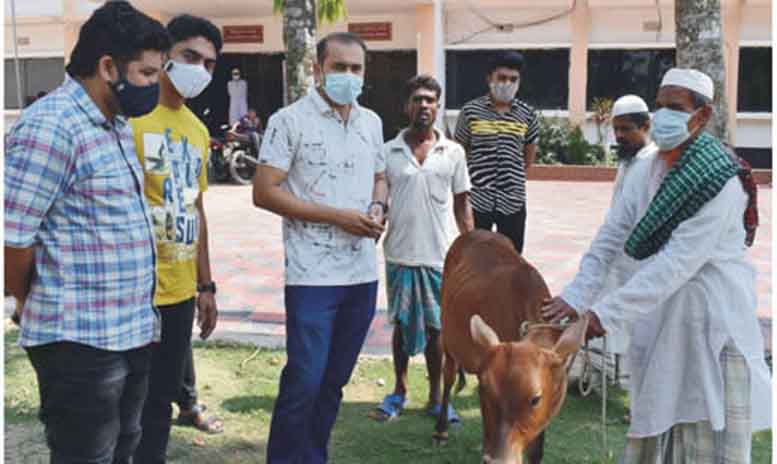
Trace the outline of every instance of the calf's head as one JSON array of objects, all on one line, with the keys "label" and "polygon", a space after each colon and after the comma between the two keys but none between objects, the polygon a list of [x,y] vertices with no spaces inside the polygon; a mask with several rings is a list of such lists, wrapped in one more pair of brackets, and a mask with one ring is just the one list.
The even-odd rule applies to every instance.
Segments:
[{"label": "calf's head", "polygon": [[473,340],[480,349],[484,350],[483,361],[478,371],[479,391],[483,424],[483,462],[493,464],[521,464],[523,450],[549,423],[558,412],[566,395],[567,383],[566,364],[584,341],[588,321],[587,317],[582,317],[562,331],[555,330],[553,335],[546,330],[534,332],[519,342],[501,342],[495,332],[476,314],[470,321],[470,329]]}]

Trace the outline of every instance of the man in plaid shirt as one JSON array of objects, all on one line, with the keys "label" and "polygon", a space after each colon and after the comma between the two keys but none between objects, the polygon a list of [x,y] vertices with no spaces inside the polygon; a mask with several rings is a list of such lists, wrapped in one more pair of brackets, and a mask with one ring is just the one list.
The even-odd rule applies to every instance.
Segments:
[{"label": "man in plaid shirt", "polygon": [[151,112],[158,100],[158,77],[170,40],[163,26],[124,2],[110,2],[96,11],[82,28],[67,68],[65,83],[27,109],[7,135],[5,163],[5,287],[22,304],[19,343],[26,350],[37,375],[41,404],[40,413],[53,463],[129,463],[141,435],[140,415],[147,388],[150,354],[148,346],[158,335],[158,318],[152,302],[155,282],[155,248],[149,211],[143,196],[143,174],[135,153],[131,130],[125,118]]}]

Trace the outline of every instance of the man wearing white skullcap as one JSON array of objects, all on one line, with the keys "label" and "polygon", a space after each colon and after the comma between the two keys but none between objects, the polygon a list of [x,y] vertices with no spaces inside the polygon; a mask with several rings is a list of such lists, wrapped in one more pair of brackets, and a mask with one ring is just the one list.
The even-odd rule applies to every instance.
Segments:
[{"label": "man wearing white skullcap", "polygon": [[[757,217],[754,186],[745,166],[714,137],[702,131],[712,116],[713,81],[697,70],[675,68],[666,73],[658,92],[651,134],[659,150],[633,162],[625,177],[622,194],[613,205],[585,256],[573,281],[543,307],[543,316],[551,322],[581,314],[589,320],[589,337],[630,328],[628,354],[630,369],[631,423],[621,464],[750,463],[752,432],[771,427],[771,376],[764,359],[763,338],[756,314],[755,271],[747,256],[745,245],[751,245]],[[607,275],[623,250],[628,260],[616,270],[624,276],[623,283],[603,298],[598,298]]]},{"label": "man wearing white skullcap", "polygon": [[613,201],[619,196],[623,186],[623,179],[634,158],[643,158],[657,149],[654,143],[649,143],[650,117],[648,107],[643,99],[635,95],[626,95],[615,101],[612,111],[612,118],[613,130],[618,147],[616,153],[618,160],[618,168],[613,195]]},{"label": "man wearing white skullcap", "polygon": [[[618,159],[616,177],[610,207],[619,199],[622,193],[626,176],[636,159],[641,159],[654,154],[657,150],[656,145],[650,141],[649,133],[651,125],[648,106],[642,98],[636,95],[625,95],[616,100],[612,109],[612,125],[617,145],[616,155]],[[596,300],[601,299],[618,287],[624,285],[629,276],[628,269],[629,257],[621,250],[618,256],[613,262],[602,289]],[[621,330],[609,333],[607,337],[607,349],[610,353],[625,354],[628,343],[628,330]],[[595,347],[598,341],[593,341]]]}]

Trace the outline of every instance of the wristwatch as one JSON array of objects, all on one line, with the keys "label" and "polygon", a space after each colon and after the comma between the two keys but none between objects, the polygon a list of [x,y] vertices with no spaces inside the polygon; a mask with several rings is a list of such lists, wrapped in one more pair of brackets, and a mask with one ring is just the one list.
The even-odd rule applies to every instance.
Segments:
[{"label": "wristwatch", "polygon": [[369,204],[368,208],[368,212],[372,207],[373,205],[377,205],[381,206],[384,215],[387,214],[388,210],[388,206],[385,202],[379,201],[373,201]]},{"label": "wristwatch", "polygon": [[209,292],[215,295],[216,293],[216,286],[215,282],[211,281],[207,283],[198,284],[197,287],[197,291],[201,293],[204,292]]}]

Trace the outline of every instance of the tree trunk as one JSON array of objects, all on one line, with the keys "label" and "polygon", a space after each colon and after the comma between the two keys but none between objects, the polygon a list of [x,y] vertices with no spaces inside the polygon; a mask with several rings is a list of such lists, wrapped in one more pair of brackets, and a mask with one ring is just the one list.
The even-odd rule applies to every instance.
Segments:
[{"label": "tree trunk", "polygon": [[314,85],[314,64],[316,60],[316,5],[315,0],[284,0],[283,15],[284,40],[286,47],[286,60],[287,104],[291,104],[306,94]]},{"label": "tree trunk", "polygon": [[724,61],[720,0],[675,0],[676,44],[676,62],[678,67],[696,69],[705,73],[711,77],[714,83],[715,97],[713,104],[714,112],[713,118],[707,126],[708,132],[729,143],[730,139],[728,124],[728,115],[725,91],[726,87],[725,80],[726,75]]}]

